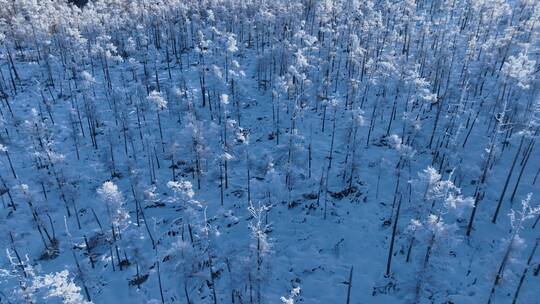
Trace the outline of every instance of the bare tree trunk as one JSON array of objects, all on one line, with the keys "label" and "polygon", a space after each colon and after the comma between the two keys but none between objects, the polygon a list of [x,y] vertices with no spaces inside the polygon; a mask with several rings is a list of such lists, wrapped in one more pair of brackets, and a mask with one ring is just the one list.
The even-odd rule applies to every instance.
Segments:
[{"label": "bare tree trunk", "polygon": [[492,223],[496,223],[496,222],[500,209],[505,194],[510,180],[516,163],[520,153],[524,141],[524,137],[522,137],[521,140],[519,147],[514,157],[512,164],[508,173],[507,176],[503,189],[499,198],[495,212],[492,218]]},{"label": "bare tree trunk", "polygon": [[18,261],[20,267],[23,273],[24,277],[27,277],[27,275],[24,264],[15,246],[13,235],[11,231],[10,230],[9,235],[12,247],[13,252],[14,251]]},{"label": "bare tree trunk", "polygon": [[510,257],[510,255],[516,235],[514,233],[511,238],[509,244],[506,249],[505,253],[502,260],[497,273],[494,280],[490,293],[487,303],[488,304],[490,304],[492,300],[494,294],[496,290],[496,288],[499,284],[502,278],[507,262]]},{"label": "bare tree trunk", "polygon": [[512,192],[512,194],[510,198],[511,203],[513,202],[518,188],[525,169],[528,162],[530,156],[534,147],[535,142],[533,140],[527,150],[527,152],[523,159],[523,163],[520,170],[515,186]]},{"label": "bare tree trunk", "polygon": [[517,287],[513,297],[512,304],[516,304],[517,303],[517,299],[518,297],[523,284],[528,271],[531,265],[531,262],[539,243],[540,238],[537,238],[534,246],[528,258],[526,266],[521,276]]},{"label": "bare tree trunk", "polygon": [[349,278],[347,284],[348,285],[347,296],[346,304],[350,304],[351,296],[352,285],[353,271],[353,266],[352,265],[350,271],[349,275]]},{"label": "bare tree trunk", "polygon": [[397,226],[399,218],[402,200],[401,195],[399,200],[397,208],[396,215],[393,225],[391,238],[390,245],[387,262],[386,269],[386,276],[390,276],[392,258],[393,254],[394,243],[397,230]]},{"label": "bare tree trunk", "polygon": [[157,253],[157,247],[156,250],[156,261],[157,267],[158,281],[160,296],[162,304],[164,304],[165,303],[164,298],[162,286],[161,276],[160,269],[160,264]]}]

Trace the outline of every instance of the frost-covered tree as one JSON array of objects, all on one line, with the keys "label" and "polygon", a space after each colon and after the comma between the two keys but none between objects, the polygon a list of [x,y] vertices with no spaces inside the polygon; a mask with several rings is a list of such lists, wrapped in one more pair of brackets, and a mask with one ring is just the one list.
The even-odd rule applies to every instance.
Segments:
[{"label": "frost-covered tree", "polygon": [[487,303],[491,303],[494,299],[494,297],[498,288],[503,282],[503,278],[511,262],[524,245],[525,241],[521,238],[520,234],[524,228],[524,223],[528,220],[532,219],[540,214],[540,206],[533,207],[531,204],[532,195],[530,192],[526,198],[521,201],[521,210],[515,211],[513,208],[509,214],[511,229],[508,237],[505,241],[502,254],[502,258],[496,273],[489,296]]},{"label": "frost-covered tree", "polygon": [[289,295],[286,297],[283,296],[279,299],[281,300],[283,304],[293,304],[295,303],[294,299],[300,295],[301,289],[300,287],[296,287],[291,290]]},{"label": "frost-covered tree", "polygon": [[[105,203],[109,220],[111,224],[111,231],[112,241],[114,244],[117,261],[121,271],[124,265],[129,264],[129,261],[125,255],[125,250],[123,258],[120,255],[119,240],[121,240],[123,231],[127,229],[130,224],[129,220],[130,216],[124,207],[125,202],[122,194],[118,189],[117,185],[110,181],[105,181],[101,187],[97,189],[97,192],[101,198]],[[113,257],[111,248],[111,254],[110,259],[114,265]]]},{"label": "frost-covered tree", "polygon": [[125,202],[122,194],[119,190],[117,185],[110,181],[106,181],[96,190],[100,197],[105,203],[111,224],[115,227],[121,230],[126,229],[127,221],[130,216],[124,208]]},{"label": "frost-covered tree", "polygon": [[418,260],[418,275],[415,287],[415,301],[419,301],[430,288],[425,285],[433,286],[437,291],[446,288],[443,284],[444,280],[438,276],[440,269],[445,267],[452,249],[460,239],[457,229],[457,220],[467,208],[472,206],[474,200],[469,197],[463,197],[460,189],[449,180],[443,180],[441,175],[433,167],[429,167],[419,174],[421,191],[423,191],[423,201],[418,202],[419,206],[416,212],[417,216],[411,220],[409,228],[411,235],[407,256],[411,255],[412,245],[416,242],[426,248],[424,253],[420,252]]},{"label": "frost-covered tree", "polygon": [[251,236],[254,242],[251,246],[252,256],[249,263],[250,268],[248,287],[251,294],[254,290],[256,293],[257,303],[262,303],[263,299],[262,296],[264,282],[267,275],[270,270],[270,262],[267,257],[270,253],[272,244],[267,234],[267,230],[269,229],[269,224],[265,224],[264,217],[269,208],[265,205],[260,204],[257,206],[250,204],[247,208],[253,219],[248,226],[251,232]]},{"label": "frost-covered tree", "polygon": [[71,304],[82,304],[93,303],[86,299],[81,293],[81,288],[74,283],[72,279],[69,278],[69,270],[64,270],[56,273],[47,274],[43,276],[38,276],[34,278],[32,287],[39,293],[39,290],[44,290],[42,298],[46,301],[51,301],[56,298],[61,298],[62,303]]},{"label": "frost-covered tree", "polygon": [[167,108],[167,102],[162,96],[160,92],[156,91],[152,91],[148,96],[148,100],[156,107],[157,118],[158,122],[160,138],[161,140],[161,145],[164,153],[164,144],[163,133],[160,115],[160,112]]}]

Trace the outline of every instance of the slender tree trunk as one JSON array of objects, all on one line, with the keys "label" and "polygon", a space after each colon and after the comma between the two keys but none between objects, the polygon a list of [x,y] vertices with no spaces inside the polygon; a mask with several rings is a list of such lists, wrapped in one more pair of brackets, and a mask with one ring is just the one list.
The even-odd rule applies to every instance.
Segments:
[{"label": "slender tree trunk", "polygon": [[524,141],[524,137],[522,137],[519,147],[514,157],[512,164],[508,173],[507,176],[506,180],[499,198],[495,212],[492,218],[492,223],[496,223],[496,222],[500,209],[505,194],[510,180],[516,163],[518,158]]},{"label": "slender tree trunk", "polygon": [[351,298],[352,283],[353,273],[353,267],[352,265],[350,271],[347,286],[348,284],[347,297],[346,304],[350,304]]},{"label": "slender tree trunk", "polygon": [[392,258],[393,254],[394,243],[397,230],[398,221],[399,219],[402,200],[402,198],[400,197],[397,208],[396,215],[393,225],[391,238],[389,252],[388,251],[388,256],[386,268],[386,276],[390,276]]},{"label": "slender tree trunk", "polygon": [[521,276],[517,287],[513,297],[512,304],[516,304],[517,302],[518,297],[523,284],[528,271],[531,265],[531,262],[539,243],[539,239],[537,238],[534,246],[528,258],[526,266],[523,271]]}]

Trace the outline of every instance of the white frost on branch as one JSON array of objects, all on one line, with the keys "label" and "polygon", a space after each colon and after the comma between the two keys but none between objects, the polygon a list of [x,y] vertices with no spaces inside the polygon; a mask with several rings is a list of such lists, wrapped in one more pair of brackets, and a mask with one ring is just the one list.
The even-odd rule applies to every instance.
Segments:
[{"label": "white frost on branch", "polygon": [[229,96],[226,94],[221,94],[220,99],[221,103],[225,105],[229,104]]},{"label": "white frost on branch", "polygon": [[188,181],[180,180],[182,181],[170,181],[167,183],[167,187],[171,189],[172,189],[176,196],[178,193],[188,199],[192,199],[194,197],[195,193],[194,194],[192,183]]},{"label": "white frost on branch", "polygon": [[94,83],[95,81],[94,77],[87,71],[82,71],[81,74],[82,79],[88,84],[90,83]]},{"label": "white frost on branch", "polygon": [[398,135],[394,134],[389,136],[388,140],[391,147],[398,151],[402,156],[407,157],[412,157],[414,156],[416,152],[411,146],[403,144],[402,140]]},{"label": "white frost on branch", "polygon": [[231,53],[238,51],[237,43],[234,35],[232,34],[227,37],[227,51]]},{"label": "white frost on branch", "polygon": [[521,210],[517,211],[512,208],[509,214],[511,225],[513,230],[518,231],[522,229],[524,222],[537,216],[540,212],[540,205],[535,207],[531,207],[532,193],[528,193],[525,199],[521,200]]},{"label": "white frost on branch", "polygon": [[455,193],[449,193],[444,202],[444,206],[448,209],[454,210],[455,211],[457,215],[461,215],[466,208],[473,207],[474,205],[474,199],[471,197],[463,197],[459,192],[459,188],[458,190],[457,188]]},{"label": "white frost on branch", "polygon": [[148,100],[154,104],[159,110],[161,110],[167,107],[167,101],[162,97],[161,93],[156,91],[152,91],[148,96]]},{"label": "white frost on branch", "polygon": [[119,191],[117,185],[110,181],[105,181],[102,185],[97,191],[101,198],[106,201],[111,202],[119,203],[123,201],[123,199],[122,195]]},{"label": "white frost on branch", "polygon": [[128,212],[123,208],[124,203],[124,199],[122,193],[118,189],[117,185],[110,181],[107,181],[102,184],[102,186],[96,190],[101,199],[107,204],[107,208],[112,223],[118,227],[122,230],[126,227],[127,221],[130,217]]},{"label": "white frost on branch", "polygon": [[47,288],[47,292],[44,298],[47,299],[53,297],[57,297],[62,298],[62,303],[69,304],[87,304],[92,302],[86,301],[80,292],[81,288],[74,283],[72,279],[68,278],[69,274],[68,270],[63,270],[63,271],[34,278],[33,284],[32,288]]},{"label": "white frost on branch", "polygon": [[505,62],[503,66],[502,71],[505,75],[514,80],[515,80],[518,86],[524,89],[528,89],[530,80],[534,77],[532,77],[535,67],[535,61],[528,58],[527,54],[521,53],[517,56],[509,56],[508,61]]},{"label": "white frost on branch", "polygon": [[283,304],[293,304],[295,303],[294,298],[296,298],[300,293],[301,289],[300,287],[296,287],[292,289],[289,296],[287,297],[282,296],[280,299],[281,300]]},{"label": "white frost on branch", "polygon": [[270,252],[271,244],[266,233],[267,225],[263,223],[264,213],[269,209],[267,206],[259,204],[256,208],[250,201],[249,205],[248,210],[251,215],[253,219],[248,226],[252,233],[253,238],[257,240],[259,248],[261,254],[264,255]]}]

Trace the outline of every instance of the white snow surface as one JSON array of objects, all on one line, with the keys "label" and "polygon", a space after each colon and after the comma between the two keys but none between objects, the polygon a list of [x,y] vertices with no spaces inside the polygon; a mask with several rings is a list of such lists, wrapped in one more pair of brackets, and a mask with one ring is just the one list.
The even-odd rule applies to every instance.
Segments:
[{"label": "white snow surface", "polygon": [[[495,2],[507,9],[484,31],[474,15],[461,31],[456,27],[472,1],[458,1],[453,10],[436,1],[407,1],[403,3],[342,1],[132,1],[96,1],[81,10],[55,1],[20,1],[16,15],[29,15],[27,24],[36,24],[36,41],[28,28],[11,29],[6,0],[0,0],[0,62],[1,80],[0,189],[2,204],[0,211],[0,303],[357,303],[486,303],[511,303],[523,272],[528,268],[517,303],[540,303],[539,249],[527,263],[539,234],[537,207],[540,203],[539,150],[535,142],[539,124],[539,26],[533,23],[530,37],[516,33],[516,40],[496,47],[496,35],[505,35],[506,21],[524,3],[533,20],[540,10],[535,1],[485,1],[482,15]],[[411,54],[402,53],[405,18],[410,18]],[[507,251],[509,257],[491,298],[491,290]],[[396,229],[389,275],[386,271],[394,224]],[[491,221],[503,191],[501,208],[495,224]],[[476,212],[470,236],[466,232],[476,202]],[[484,183],[480,182],[486,160],[490,163]],[[430,4],[440,5],[429,20]],[[423,53],[419,46],[423,31],[426,36]],[[469,39],[478,29],[481,41]],[[55,23],[59,33],[44,26]],[[439,46],[441,38],[453,47]],[[391,20],[396,28],[382,28]],[[429,62],[420,67],[423,55]],[[438,25],[446,19],[448,29]],[[437,92],[434,82],[443,83]]]}]

